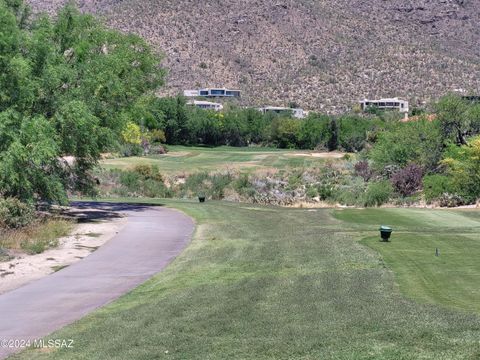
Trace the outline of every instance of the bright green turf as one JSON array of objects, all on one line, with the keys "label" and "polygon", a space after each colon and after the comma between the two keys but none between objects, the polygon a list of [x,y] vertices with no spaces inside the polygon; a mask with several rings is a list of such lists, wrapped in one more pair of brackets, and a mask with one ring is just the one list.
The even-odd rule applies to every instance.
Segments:
[{"label": "bright green turf", "polygon": [[[233,169],[253,170],[260,169],[294,167],[310,167],[323,164],[326,158],[321,158],[308,156],[311,152],[305,151],[283,150],[264,148],[245,148],[223,147],[212,148],[175,146],[169,146],[169,153],[165,155],[159,155],[148,157],[137,157],[110,159],[102,161],[103,168],[131,168],[139,164],[157,164],[163,173],[177,173]],[[300,156],[302,154],[307,156]]]},{"label": "bright green turf", "polygon": [[[465,310],[480,313],[480,262],[478,257],[480,253],[480,212],[472,210],[453,211],[445,210],[395,209],[385,210],[381,209],[370,209],[366,210],[346,210],[334,212],[338,218],[365,228],[383,222],[394,227],[397,231],[393,232],[391,243],[379,243],[379,235],[364,238],[363,243],[371,247],[381,253],[386,264],[394,271],[401,290],[408,296],[427,303],[434,303]],[[438,247],[441,256],[435,257],[435,251]]]},{"label": "bright green turf", "polygon": [[[474,260],[479,247],[472,248],[474,241],[478,241],[476,217],[454,212],[433,211],[422,213],[393,210],[370,210],[334,212],[328,209],[312,211],[215,202],[202,204],[168,200],[167,205],[181,209],[196,219],[198,226],[193,242],[167,269],[124,297],[51,336],[75,340],[75,348],[50,352],[30,351],[17,355],[15,359],[120,359],[137,360],[165,359],[465,359],[478,359],[480,355],[480,315],[419,303],[403,297],[396,284],[394,274],[387,268],[377,252],[356,241],[365,236],[369,245],[396,250],[407,247],[408,233],[394,233],[392,244],[376,244],[376,238],[379,217],[396,227],[395,220],[399,215],[404,229],[409,227],[409,220],[418,228],[422,214],[429,221],[424,227],[441,235],[442,258],[429,260],[449,265],[453,255],[448,255],[446,230],[462,229],[461,221],[470,221],[468,234],[456,239],[455,264],[463,269],[460,257],[475,272],[480,267]],[[426,256],[431,255],[430,249],[437,244],[423,232],[421,247]],[[422,261],[414,273],[408,273],[414,283],[419,272],[425,275],[434,267]],[[462,302],[469,302],[473,296],[464,293],[463,284],[458,284],[455,291]],[[455,275],[445,274],[443,280],[450,280]],[[449,218],[452,223],[442,224]]]}]

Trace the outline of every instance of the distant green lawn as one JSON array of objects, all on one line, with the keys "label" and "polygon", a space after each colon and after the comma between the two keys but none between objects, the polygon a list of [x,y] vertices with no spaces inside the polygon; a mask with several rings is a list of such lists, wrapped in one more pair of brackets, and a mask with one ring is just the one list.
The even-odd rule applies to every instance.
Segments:
[{"label": "distant green lawn", "polygon": [[[168,268],[125,296],[51,336],[75,340],[75,348],[50,351],[31,350],[13,357],[20,359],[233,359],[478,359],[480,355],[480,310],[477,303],[478,290],[471,285],[478,280],[480,265],[478,261],[480,218],[477,214],[452,211],[393,209],[367,210],[305,210],[216,202],[199,203],[180,201],[165,201],[167,205],[180,209],[196,219],[197,229],[192,243]],[[381,223],[392,225],[395,230],[390,244],[378,243],[378,227]],[[403,293],[418,299],[452,307],[423,304],[406,298]],[[442,251],[439,258],[432,257],[436,246]],[[472,312],[459,311],[454,308],[468,309]],[[358,241],[363,238],[368,247]]]},{"label": "distant green lawn", "polygon": [[101,163],[105,168],[122,168],[120,169],[132,168],[136,165],[141,164],[154,164],[159,166],[160,170],[164,173],[188,173],[202,171],[233,169],[251,170],[292,167],[306,167],[319,166],[324,164],[326,158],[330,158],[342,155],[337,153],[328,154],[328,153],[312,156],[312,151],[285,150],[266,148],[238,148],[225,146],[214,148],[199,147],[169,146],[169,153],[165,155],[158,155],[147,157],[138,157],[120,158],[103,160]]}]

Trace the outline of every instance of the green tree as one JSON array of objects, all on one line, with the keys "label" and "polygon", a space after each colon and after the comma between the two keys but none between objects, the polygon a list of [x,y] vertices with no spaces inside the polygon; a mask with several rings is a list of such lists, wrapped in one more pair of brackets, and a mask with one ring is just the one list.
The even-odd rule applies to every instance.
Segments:
[{"label": "green tree", "polygon": [[142,140],[142,136],[141,129],[139,125],[133,122],[128,122],[122,132],[123,141],[128,144],[136,145],[140,145]]},{"label": "green tree", "polygon": [[460,147],[453,145],[449,146],[441,163],[447,168],[447,174],[451,179],[454,187],[461,196],[469,202],[473,202],[480,198],[480,136],[471,139],[467,144]]},{"label": "green tree", "polygon": [[329,117],[323,115],[311,114],[302,122],[300,127],[298,131],[298,143],[300,148],[305,149],[314,149],[318,147],[326,148],[329,137]]},{"label": "green tree", "polygon": [[[80,14],[72,5],[67,5],[54,21],[43,15],[30,23],[28,17],[28,7],[20,0],[0,0],[0,196],[18,197],[24,201],[42,200],[65,201],[67,190],[91,192],[94,182],[90,172],[97,163],[101,152],[112,148],[118,141],[121,131],[134,113],[147,106],[148,101],[142,101],[163,84],[164,71],[159,65],[160,58],[139,36],[127,35],[108,29],[92,16]],[[65,156],[71,156],[74,161],[65,161]]]},{"label": "green tree", "polygon": [[329,138],[327,143],[327,147],[329,151],[333,151],[338,149],[338,130],[339,132],[337,120],[335,118],[331,118],[329,124]]},{"label": "green tree", "polygon": [[435,169],[442,155],[443,145],[442,137],[438,125],[425,119],[404,123],[395,123],[380,133],[379,133],[377,141],[369,153],[369,157],[374,163],[374,167],[379,170],[383,169],[386,165],[396,165],[403,168],[410,163],[415,163],[427,170],[431,170]]},{"label": "green tree", "polygon": [[287,118],[277,117],[272,122],[272,130],[271,139],[278,147],[283,148],[294,148],[297,146],[298,142],[297,136],[299,132],[301,125],[300,121],[296,119],[291,118]]},{"label": "green tree", "polygon": [[66,173],[58,160],[59,148],[56,138],[56,132],[52,122],[40,116],[32,118],[24,117],[13,111],[0,112],[0,136],[1,140],[0,155],[0,188],[3,197],[16,197],[26,202],[44,199],[64,202],[66,198],[65,186],[66,182]]},{"label": "green tree", "polygon": [[338,147],[348,152],[358,152],[366,147],[369,132],[373,131],[377,128],[380,127],[381,121],[374,118],[369,118],[351,115],[341,116],[337,121],[338,125]]},{"label": "green tree", "polygon": [[444,97],[434,106],[437,114],[437,120],[442,131],[442,134],[445,140],[452,141],[458,145],[466,145],[468,136],[476,134],[480,131],[480,106],[472,104],[456,95],[449,95]]}]

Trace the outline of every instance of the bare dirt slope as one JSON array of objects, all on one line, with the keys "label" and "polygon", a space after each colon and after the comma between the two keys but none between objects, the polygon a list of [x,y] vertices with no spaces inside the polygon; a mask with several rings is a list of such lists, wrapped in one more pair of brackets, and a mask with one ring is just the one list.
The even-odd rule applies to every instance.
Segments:
[{"label": "bare dirt slope", "polygon": [[[353,0],[328,1],[324,0],[200,0],[80,0],[79,5],[83,10],[103,15],[111,27],[142,35],[166,55],[165,63],[170,69],[167,92],[174,94],[184,89],[202,86],[228,86],[244,90],[244,102],[286,104],[293,101],[307,108],[341,111],[362,97],[401,96],[415,102],[437,97],[452,89],[462,88],[472,92],[480,91],[480,3],[476,0],[373,0],[369,1]],[[35,9],[54,12],[64,0],[29,0]]]}]

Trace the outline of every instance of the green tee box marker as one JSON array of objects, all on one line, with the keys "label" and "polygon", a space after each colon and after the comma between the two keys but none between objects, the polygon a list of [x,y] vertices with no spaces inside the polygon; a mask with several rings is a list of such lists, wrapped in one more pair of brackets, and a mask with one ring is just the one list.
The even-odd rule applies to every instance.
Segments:
[{"label": "green tee box marker", "polygon": [[392,232],[393,231],[391,227],[386,226],[382,225],[379,230],[380,230],[380,234],[383,242],[388,242]]}]

